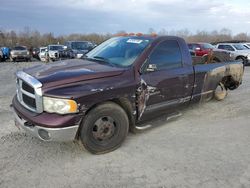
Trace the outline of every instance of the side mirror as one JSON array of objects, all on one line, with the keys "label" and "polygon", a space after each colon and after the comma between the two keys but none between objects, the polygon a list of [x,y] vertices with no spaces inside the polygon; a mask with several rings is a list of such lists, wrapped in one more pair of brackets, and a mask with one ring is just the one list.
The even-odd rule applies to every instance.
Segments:
[{"label": "side mirror", "polygon": [[67,50],[68,47],[67,46],[63,46],[63,49],[66,50]]},{"label": "side mirror", "polygon": [[151,72],[153,72],[157,70],[157,65],[155,64],[149,64],[146,70],[146,71]]},{"label": "side mirror", "polygon": [[45,52],[48,52],[48,49],[45,49]]}]

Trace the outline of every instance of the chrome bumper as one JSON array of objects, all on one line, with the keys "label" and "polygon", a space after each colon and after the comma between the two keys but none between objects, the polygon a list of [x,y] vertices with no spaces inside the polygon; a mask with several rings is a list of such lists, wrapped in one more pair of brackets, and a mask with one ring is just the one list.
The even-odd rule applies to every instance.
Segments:
[{"label": "chrome bumper", "polygon": [[21,55],[15,54],[11,55],[12,58],[29,58],[30,56],[29,55],[25,55],[19,54]]},{"label": "chrome bumper", "polygon": [[79,125],[72,126],[68,127],[60,128],[48,128],[35,125],[34,126],[30,126],[24,125],[28,122],[27,121],[23,119],[16,114],[15,110],[13,110],[14,115],[15,119],[15,123],[17,127],[20,127],[27,132],[35,137],[39,138],[40,140],[47,141],[56,141],[60,142],[73,141],[75,138]]},{"label": "chrome bumper", "polygon": [[84,54],[76,54],[76,58],[80,59],[83,55]]}]

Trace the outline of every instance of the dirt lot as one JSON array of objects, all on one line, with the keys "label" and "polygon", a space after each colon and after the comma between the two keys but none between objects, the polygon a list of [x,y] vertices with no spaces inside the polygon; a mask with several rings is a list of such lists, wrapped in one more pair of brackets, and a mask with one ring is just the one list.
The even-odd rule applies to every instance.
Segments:
[{"label": "dirt lot", "polygon": [[246,67],[243,85],[238,89],[229,93],[228,97],[222,102],[213,101],[192,106],[185,110],[180,118],[170,122],[164,122],[159,126],[139,134],[130,134],[122,147],[115,151],[104,155],[93,155],[84,150],[81,145],[74,143],[46,143],[38,140],[20,131],[15,127],[9,105],[15,92],[14,72],[18,69],[35,63],[1,63],[0,68],[0,120],[1,124],[0,135],[0,188],[17,187],[21,188],[34,187],[77,187],[81,188],[96,187],[141,187],[194,188],[216,188],[229,187],[250,188],[250,99],[250,67]]}]

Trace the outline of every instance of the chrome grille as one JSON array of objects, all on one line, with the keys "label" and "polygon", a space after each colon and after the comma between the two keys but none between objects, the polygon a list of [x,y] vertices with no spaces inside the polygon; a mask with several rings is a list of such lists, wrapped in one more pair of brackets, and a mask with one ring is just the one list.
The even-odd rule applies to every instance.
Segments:
[{"label": "chrome grille", "polygon": [[31,111],[39,113],[43,112],[42,92],[41,87],[43,86],[42,85],[38,80],[26,73],[22,71],[18,71],[16,75],[17,76],[17,80],[16,81],[17,86],[16,88],[18,101],[26,108]]}]

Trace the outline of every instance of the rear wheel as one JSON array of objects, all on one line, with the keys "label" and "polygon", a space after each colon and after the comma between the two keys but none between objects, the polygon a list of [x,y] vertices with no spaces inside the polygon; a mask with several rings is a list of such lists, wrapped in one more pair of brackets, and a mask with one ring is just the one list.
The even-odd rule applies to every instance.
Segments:
[{"label": "rear wheel", "polygon": [[90,111],[86,116],[82,124],[80,132],[80,138],[82,142],[86,149],[92,153],[97,154],[107,153],[116,149],[120,146],[125,139],[127,135],[129,127],[129,123],[128,118],[126,113],[120,106],[116,104],[111,102],[107,102],[98,106]]},{"label": "rear wheel", "polygon": [[215,99],[219,101],[222,100],[227,96],[228,92],[223,83],[220,82],[214,92],[214,95]]}]

